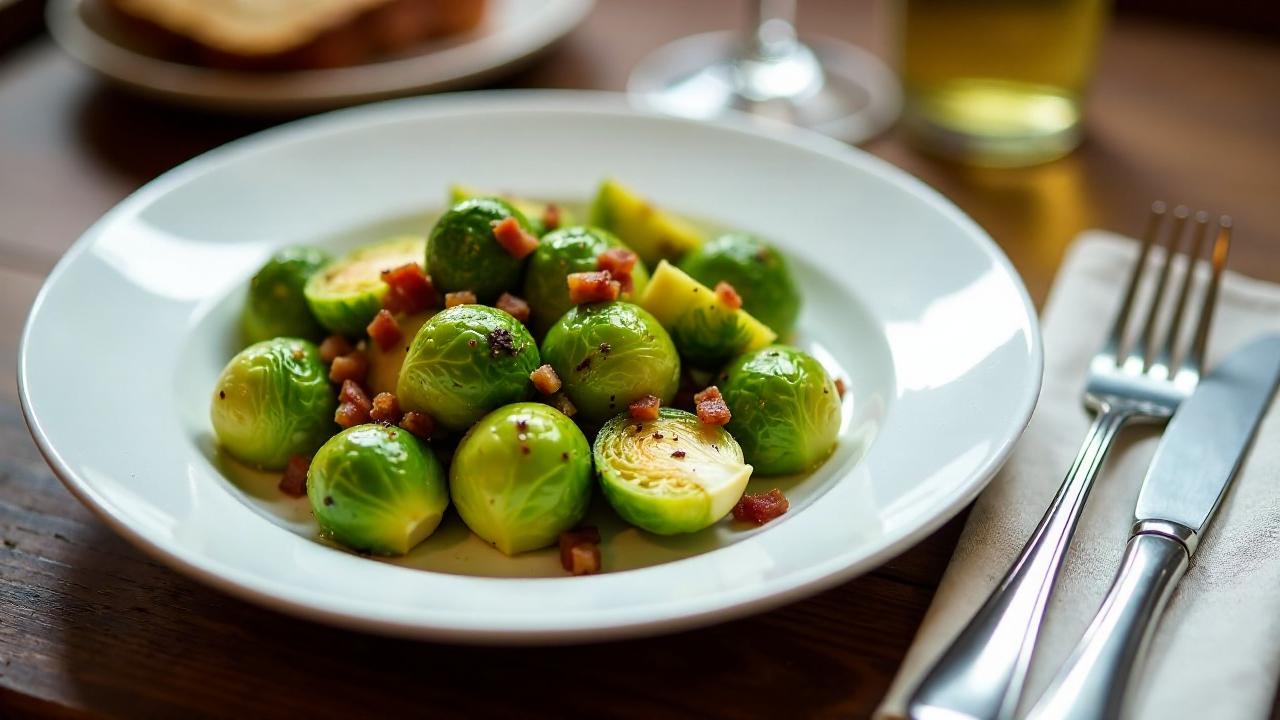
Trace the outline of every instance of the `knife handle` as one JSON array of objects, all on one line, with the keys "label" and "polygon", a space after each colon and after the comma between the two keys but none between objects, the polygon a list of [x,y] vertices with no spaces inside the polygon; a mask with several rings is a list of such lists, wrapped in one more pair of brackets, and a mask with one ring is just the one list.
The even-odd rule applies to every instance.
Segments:
[{"label": "knife handle", "polygon": [[1188,551],[1181,541],[1162,534],[1143,532],[1132,536],[1128,542],[1122,564],[1102,605],[1079,643],[1028,716],[1028,720],[1080,720],[1119,717],[1122,713],[1126,688],[1142,659],[1158,619],[1189,563]]}]

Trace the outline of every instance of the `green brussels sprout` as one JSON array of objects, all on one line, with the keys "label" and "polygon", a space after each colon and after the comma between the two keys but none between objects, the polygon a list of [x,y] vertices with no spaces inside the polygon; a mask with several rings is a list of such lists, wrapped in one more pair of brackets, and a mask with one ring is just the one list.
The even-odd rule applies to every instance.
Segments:
[{"label": "green brussels sprout", "polygon": [[[491,192],[467,185],[455,184],[449,187],[449,205],[454,205],[468,199],[479,197],[498,197],[509,202],[526,217],[533,232],[540,236],[556,228],[548,228],[545,223],[546,211],[552,205],[513,196],[507,193]],[[557,205],[559,228],[575,224],[575,218],[569,210]]]},{"label": "green brussels sprout", "polygon": [[450,493],[461,517],[473,532],[508,556],[554,544],[560,533],[577,525],[587,513],[592,488],[591,451],[583,432],[566,416],[545,404],[525,402],[505,406],[485,416],[467,432],[458,446],[450,468]]},{"label": "green brussels sprout", "polygon": [[352,337],[363,336],[369,323],[381,308],[388,287],[381,277],[381,272],[411,263],[422,263],[425,241],[421,236],[402,236],[354,251],[314,273],[304,287],[304,294],[311,310],[320,323],[332,332]]},{"label": "green brussels sprout", "polygon": [[545,360],[554,368],[561,379],[564,392],[579,411],[577,417],[589,425],[597,425],[626,409],[630,403],[647,395],[658,396],[664,405],[670,403],[678,388],[680,369],[679,357],[668,334],[653,316],[638,306],[623,301],[577,306],[565,314],[547,333],[542,348]]},{"label": "green brussels sprout", "polygon": [[670,333],[674,343],[681,355],[691,367],[715,370],[739,354],[766,346],[777,340],[774,332],[741,308],[735,309],[711,290],[665,260],[659,263],[640,301],[641,305],[655,316]]},{"label": "green brussels sprout", "polygon": [[[550,233],[543,237],[537,250],[530,256],[524,284],[524,298],[531,307],[530,323],[537,335],[542,336],[566,312],[573,307],[569,294],[566,277],[570,274],[597,270],[597,256],[614,247],[626,247],[616,237],[607,231],[595,228],[571,227]],[[637,262],[632,274],[633,288],[630,293],[623,293],[623,299],[638,298],[648,282],[649,275],[641,260]]]},{"label": "green brussels sprout", "polygon": [[744,309],[773,330],[781,338],[791,337],[800,310],[801,296],[783,255],[766,242],[745,233],[728,233],[687,254],[678,265],[681,269],[704,285],[713,288],[721,281],[730,283],[742,299]]},{"label": "green brussels sprout", "polygon": [[370,343],[366,351],[369,362],[367,381],[368,387],[372,394],[385,392],[396,393],[400,372],[414,337],[418,331],[434,314],[434,309],[406,316],[397,316],[398,326],[403,336],[402,341],[385,350],[376,342]]},{"label": "green brussels sprout", "polygon": [[456,204],[440,217],[432,231],[427,246],[427,264],[436,287],[443,292],[472,291],[480,302],[491,302],[501,293],[518,287],[524,262],[510,254],[495,240],[492,224],[514,216],[526,232],[531,230],[528,220],[507,201],[496,198],[472,198]]},{"label": "green brussels sprout", "polygon": [[252,278],[245,307],[242,316],[242,330],[245,341],[250,344],[278,337],[295,337],[316,340],[323,334],[324,329],[313,315],[304,296],[303,289],[311,275],[332,260],[328,253],[317,248],[295,247],[280,250],[269,259]]},{"label": "green brussels sprout", "polygon": [[841,422],[841,401],[834,383],[820,363],[810,355],[791,346],[775,345],[742,356],[726,367],[719,377],[718,386],[733,416],[727,428],[741,444],[746,458],[759,473],[767,475],[803,472],[811,468],[826,458],[834,449]]},{"label": "green brussels sprout", "polygon": [[379,424],[366,424],[349,428],[336,435],[323,445],[313,458],[307,476],[307,493],[314,514],[321,528],[339,542],[357,551],[386,555],[404,554],[430,535],[437,527],[449,502],[445,473],[435,455],[407,430]]},{"label": "green brussels sprout", "polygon": [[251,345],[240,352],[226,365],[216,383],[211,404],[211,421],[219,443],[230,455],[243,462],[264,469],[282,469],[293,455],[310,456],[337,428],[334,422],[336,398],[315,345],[309,341],[293,338],[276,338]]},{"label": "green brussels sprout", "polygon": [[511,315],[499,309],[477,305],[460,305],[440,311],[424,324],[415,336],[400,371],[396,393],[402,409],[429,413],[441,426],[454,431],[464,431],[492,409],[527,398],[530,387],[530,375],[541,363],[537,346],[527,329]]},{"label": "green brussels sprout", "polygon": [[730,512],[745,491],[753,466],[744,463],[743,451],[733,437],[721,427],[702,423],[690,412],[663,407],[655,421],[637,422],[625,414],[616,416],[602,427],[596,438],[593,449],[594,461],[605,497],[618,514],[630,523],[650,532],[666,535],[698,531],[718,521]]}]

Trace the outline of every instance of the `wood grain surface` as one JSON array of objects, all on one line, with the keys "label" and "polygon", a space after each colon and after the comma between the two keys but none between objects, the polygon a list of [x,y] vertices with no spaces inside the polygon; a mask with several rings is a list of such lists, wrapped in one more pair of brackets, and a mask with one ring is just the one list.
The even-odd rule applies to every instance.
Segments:
[{"label": "wood grain surface", "polygon": [[[377,716],[865,717],[879,702],[922,616],[957,538],[961,518],[875,572],[806,601],[756,617],[698,631],[645,640],[548,649],[467,648],[374,637],[300,621],[226,597],[169,570],[122,541],[71,497],[48,471],[27,435],[10,378],[0,398],[0,716],[321,717]],[[1036,303],[1042,303],[1069,239],[1088,226],[1135,232],[1148,202],[1158,197],[1236,216],[1233,268],[1280,281],[1280,202],[1280,45],[1262,38],[1122,15],[1106,37],[1088,110],[1088,140],[1075,154],[1047,166],[1013,171],[974,170],[927,158],[907,146],[895,131],[866,147],[936,186],[992,233],[1021,272]],[[104,85],[60,53],[45,36],[0,51],[0,372],[13,379],[20,328],[40,282],[72,241],[103,212],[152,177],[209,148],[280,121],[205,115],[141,101]],[[697,2],[604,0],[584,26],[539,62],[497,86],[620,89],[636,60],[668,39],[738,24],[745,4],[728,0]],[[801,29],[854,40],[890,56],[894,44],[888,14],[872,3],[808,0],[800,3]]]}]

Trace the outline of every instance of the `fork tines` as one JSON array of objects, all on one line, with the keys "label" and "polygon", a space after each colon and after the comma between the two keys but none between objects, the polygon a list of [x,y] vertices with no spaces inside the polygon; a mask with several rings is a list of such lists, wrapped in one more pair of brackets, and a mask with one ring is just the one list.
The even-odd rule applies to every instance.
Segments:
[{"label": "fork tines", "polygon": [[[1221,274],[1226,263],[1232,225],[1231,217],[1219,215],[1209,254],[1211,270],[1201,303],[1200,313],[1189,340],[1182,338],[1187,334],[1183,329],[1188,300],[1211,223],[1209,214],[1203,211],[1193,213],[1186,207],[1181,205],[1168,212],[1164,202],[1153,203],[1142,241],[1139,257],[1130,276],[1121,307],[1107,343],[1114,355],[1117,366],[1133,373],[1145,373],[1157,380],[1184,376],[1197,381],[1201,370]],[[1128,343],[1129,324],[1153,247],[1162,235],[1163,257],[1156,272],[1155,283],[1142,329]],[[1191,238],[1184,269],[1176,281],[1176,290],[1170,283],[1176,256],[1182,250],[1186,236]],[[1172,297],[1173,306],[1162,323],[1163,309]]]}]

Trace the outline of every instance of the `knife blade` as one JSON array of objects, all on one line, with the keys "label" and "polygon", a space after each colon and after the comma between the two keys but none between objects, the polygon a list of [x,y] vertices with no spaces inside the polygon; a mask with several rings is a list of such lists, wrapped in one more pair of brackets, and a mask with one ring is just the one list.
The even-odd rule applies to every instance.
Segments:
[{"label": "knife blade", "polygon": [[1280,336],[1270,335],[1256,340],[1230,355],[1203,380],[1169,423],[1143,482],[1135,510],[1135,529],[1161,523],[1174,523],[1187,531],[1181,539],[1191,554],[1238,469],[1263,415],[1269,406],[1280,378]]},{"label": "knife blade", "polygon": [[1029,720],[1099,720],[1123,715],[1127,685],[1141,663],[1156,624],[1220,502],[1239,469],[1280,382],[1280,335],[1267,335],[1232,353],[1199,383],[1191,397],[1182,403],[1166,429],[1145,478],[1135,510],[1135,522],[1120,568],[1103,603],[1076,648],[1027,716]]}]

